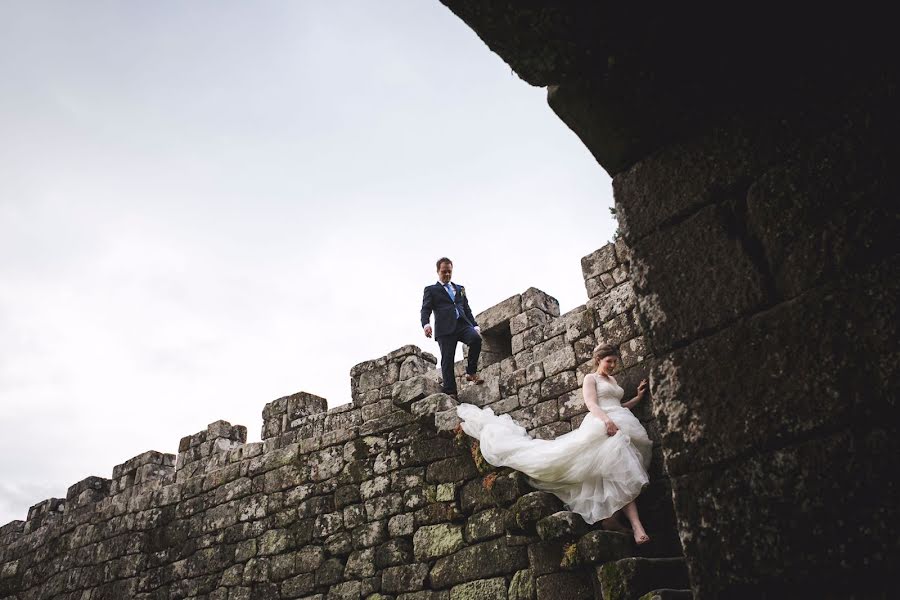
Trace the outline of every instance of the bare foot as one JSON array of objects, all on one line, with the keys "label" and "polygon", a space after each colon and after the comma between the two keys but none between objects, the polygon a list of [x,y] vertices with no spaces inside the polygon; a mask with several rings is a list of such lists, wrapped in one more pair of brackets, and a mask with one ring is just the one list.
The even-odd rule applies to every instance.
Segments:
[{"label": "bare foot", "polygon": [[642,545],[648,543],[650,540],[650,538],[643,529],[642,527],[637,527],[634,531],[634,538],[636,545]]},{"label": "bare foot", "polygon": [[605,530],[613,531],[625,534],[630,534],[633,532],[621,523],[614,515],[610,517],[602,520],[601,523],[602,528]]}]

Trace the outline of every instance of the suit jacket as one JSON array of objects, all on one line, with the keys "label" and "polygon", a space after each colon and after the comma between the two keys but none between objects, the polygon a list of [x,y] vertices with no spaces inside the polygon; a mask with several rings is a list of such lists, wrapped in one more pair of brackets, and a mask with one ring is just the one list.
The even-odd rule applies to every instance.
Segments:
[{"label": "suit jacket", "polygon": [[434,332],[435,338],[455,332],[457,318],[455,309],[459,310],[460,317],[473,327],[477,326],[474,316],[469,306],[464,286],[451,283],[455,291],[455,300],[452,300],[446,289],[439,282],[424,288],[423,301],[421,311],[421,323],[422,327],[428,324],[433,311],[435,317]]}]

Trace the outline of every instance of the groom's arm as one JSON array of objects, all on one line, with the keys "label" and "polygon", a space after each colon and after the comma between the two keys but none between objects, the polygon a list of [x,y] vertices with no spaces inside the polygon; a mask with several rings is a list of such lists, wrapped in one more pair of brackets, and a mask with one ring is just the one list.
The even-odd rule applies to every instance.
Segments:
[{"label": "groom's arm", "polygon": [[420,314],[421,320],[421,324],[423,328],[429,325],[432,312],[433,311],[432,298],[429,286],[424,289],[422,306]]}]

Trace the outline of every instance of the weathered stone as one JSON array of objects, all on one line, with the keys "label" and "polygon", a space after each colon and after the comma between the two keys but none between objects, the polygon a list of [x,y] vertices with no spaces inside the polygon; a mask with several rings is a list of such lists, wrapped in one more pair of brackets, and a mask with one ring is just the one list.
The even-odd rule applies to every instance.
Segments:
[{"label": "weathered stone", "polygon": [[412,563],[413,561],[413,550],[412,543],[407,539],[393,539],[379,546],[375,552],[374,562],[377,569],[383,569],[386,567]]},{"label": "weathered stone", "polygon": [[414,553],[417,561],[426,561],[453,553],[465,545],[462,534],[462,529],[459,525],[443,524],[421,527],[414,533],[413,542]]},{"label": "weathered stone", "polygon": [[531,287],[521,295],[522,307],[523,311],[528,311],[529,309],[536,308],[544,312],[553,317],[559,317],[559,302],[554,298],[536,288]]},{"label": "weathered stone", "polygon": [[537,522],[536,529],[538,536],[543,540],[569,540],[574,539],[582,535],[587,530],[587,526],[581,516],[576,513],[568,511],[559,511],[544,518]]},{"label": "weathered stone", "polygon": [[376,570],[375,559],[375,548],[366,548],[368,549],[355,550],[348,556],[344,572],[344,577],[348,579],[359,579],[375,575]]},{"label": "weathered stone", "polygon": [[585,279],[598,276],[602,273],[610,271],[618,265],[618,260],[615,253],[615,249],[613,245],[606,245],[581,259],[582,272]]},{"label": "weathered stone", "polygon": [[502,576],[497,578],[476,580],[455,586],[450,590],[450,600],[507,600],[507,587],[505,579]]},{"label": "weathered stone", "polygon": [[540,394],[540,398],[545,399],[556,398],[566,393],[574,390],[578,388],[577,376],[574,371],[565,371],[546,379],[541,383]]},{"label": "weathered stone", "polygon": [[496,537],[503,535],[504,531],[505,510],[497,508],[491,508],[472,515],[467,521],[465,528],[465,538],[469,543],[476,542]]},{"label": "weathered stone", "polygon": [[391,537],[403,536],[412,534],[414,530],[414,519],[413,515],[405,514],[401,514],[390,518],[388,522],[388,532]]},{"label": "weathered stone", "polygon": [[585,534],[577,543],[577,551],[580,564],[596,564],[619,560],[630,555],[633,544],[632,540],[628,535],[612,531],[596,530]]},{"label": "weathered stone", "polygon": [[510,319],[522,312],[521,296],[517,294],[501,302],[482,312],[477,315],[476,319],[483,333],[490,333],[496,329],[508,327]]},{"label": "weathered stone", "polygon": [[499,378],[494,378],[486,380],[484,384],[479,385],[467,384],[460,389],[458,394],[459,402],[471,404],[481,407],[495,402],[501,399],[499,384]]},{"label": "weathered stone", "polygon": [[392,400],[395,405],[408,411],[411,404],[434,394],[441,393],[440,385],[434,380],[425,376],[417,376],[413,378],[395,383],[392,392]]},{"label": "weathered stone", "polygon": [[579,365],[573,348],[567,345],[562,348],[554,352],[543,359],[542,364],[545,377],[551,377],[565,371],[573,370]]},{"label": "weathered stone", "polygon": [[536,308],[531,308],[512,318],[509,323],[511,335],[515,335],[533,327],[544,325],[549,322],[550,318],[547,312]]},{"label": "weathered stone", "polygon": [[454,554],[438,559],[431,571],[431,581],[433,586],[439,589],[476,579],[492,577],[522,569],[527,568],[527,557],[525,548],[508,546],[503,538],[499,538],[462,549]]},{"label": "weathered stone", "polygon": [[426,473],[426,480],[431,483],[455,482],[470,479],[479,475],[470,456],[457,456],[450,458],[438,461],[428,465]]},{"label": "weathered stone", "polygon": [[524,569],[515,573],[510,583],[508,591],[508,600],[536,600],[536,594],[534,577],[531,569]]},{"label": "weathered stone", "polygon": [[536,525],[538,521],[559,511],[563,508],[562,503],[555,495],[545,492],[537,491],[528,493],[520,497],[510,509],[510,519],[507,521],[520,531],[532,533],[536,532]]},{"label": "weathered stone", "polygon": [[[585,572],[561,572],[543,575],[536,578],[535,586],[538,598],[542,600],[593,600],[594,596],[592,583]],[[613,598],[613,596],[604,596],[604,600]]]},{"label": "weathered stone", "polygon": [[596,569],[603,597],[613,599],[639,598],[643,594],[658,588],[686,589],[690,587],[687,569],[682,558],[627,558],[613,562],[607,562]]},{"label": "weathered stone", "polygon": [[433,394],[421,400],[414,402],[410,405],[410,412],[417,417],[429,417],[437,415],[439,413],[452,410],[455,411],[458,402],[450,396],[442,393]]},{"label": "weathered stone", "polygon": [[425,581],[429,573],[429,569],[427,564],[409,564],[385,568],[382,575],[382,591],[388,593],[409,592],[423,589],[425,586]]}]

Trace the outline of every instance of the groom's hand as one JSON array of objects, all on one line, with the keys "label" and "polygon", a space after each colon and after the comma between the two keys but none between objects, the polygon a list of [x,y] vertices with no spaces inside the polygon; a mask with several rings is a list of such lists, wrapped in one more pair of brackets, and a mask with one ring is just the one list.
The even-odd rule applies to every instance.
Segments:
[{"label": "groom's hand", "polygon": [[424,333],[427,338],[431,338],[432,336],[433,331],[431,325],[426,325],[424,328]]}]

